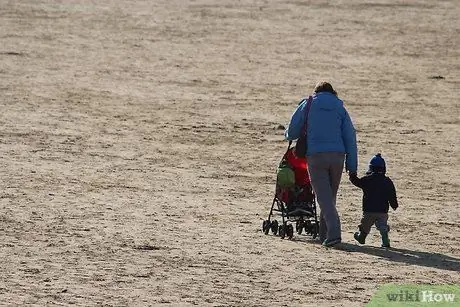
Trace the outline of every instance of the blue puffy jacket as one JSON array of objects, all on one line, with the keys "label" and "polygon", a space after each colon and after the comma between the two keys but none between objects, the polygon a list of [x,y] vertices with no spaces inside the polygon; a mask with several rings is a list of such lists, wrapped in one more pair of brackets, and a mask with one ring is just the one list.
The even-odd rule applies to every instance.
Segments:
[{"label": "blue puffy jacket", "polygon": [[[351,118],[343,105],[343,101],[333,94],[328,92],[320,92],[313,95],[312,103],[309,111],[307,133],[307,156],[323,152],[341,152],[346,154],[346,170],[352,172],[357,172],[357,148],[356,135]],[[301,134],[305,122],[305,118],[307,99],[305,99],[297,108],[293,114],[285,135],[286,140],[297,140]]]}]

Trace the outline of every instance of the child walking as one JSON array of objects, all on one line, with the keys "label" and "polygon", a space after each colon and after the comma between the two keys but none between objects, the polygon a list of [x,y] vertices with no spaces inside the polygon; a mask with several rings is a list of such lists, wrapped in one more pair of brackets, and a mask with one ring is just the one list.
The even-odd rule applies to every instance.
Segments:
[{"label": "child walking", "polygon": [[391,179],[385,175],[386,171],[386,166],[385,161],[380,154],[376,154],[369,162],[369,169],[364,177],[360,178],[355,173],[351,173],[349,178],[352,183],[363,190],[363,215],[359,227],[359,231],[354,234],[354,238],[361,244],[365,244],[365,240],[371,229],[374,224],[380,232],[382,239],[382,247],[390,247],[390,242],[388,234],[390,228],[388,224],[388,216],[389,204],[395,211],[398,207],[395,187]]}]

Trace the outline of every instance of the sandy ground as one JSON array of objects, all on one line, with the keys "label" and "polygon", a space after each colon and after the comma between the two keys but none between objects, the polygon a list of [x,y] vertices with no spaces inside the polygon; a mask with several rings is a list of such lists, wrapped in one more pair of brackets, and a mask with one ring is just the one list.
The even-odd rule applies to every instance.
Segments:
[{"label": "sandy ground", "polygon": [[[460,62],[460,7],[457,0],[367,1],[130,0],[94,1],[0,0],[0,258],[0,305],[142,306],[168,304],[175,306],[363,306],[383,283],[460,284],[459,134]],[[360,174],[375,151],[383,154],[399,194],[400,209],[390,214],[392,250],[381,249],[378,233],[373,230],[366,246],[357,246],[352,238],[361,214],[361,193],[343,177],[338,204],[342,219],[344,244],[338,249],[326,249],[303,235],[287,241],[261,232],[261,222],[267,217],[275,185],[275,169],[286,147],[280,125],[285,125],[300,98],[310,93],[317,80],[326,79],[334,85],[356,124],[359,142]]]}]

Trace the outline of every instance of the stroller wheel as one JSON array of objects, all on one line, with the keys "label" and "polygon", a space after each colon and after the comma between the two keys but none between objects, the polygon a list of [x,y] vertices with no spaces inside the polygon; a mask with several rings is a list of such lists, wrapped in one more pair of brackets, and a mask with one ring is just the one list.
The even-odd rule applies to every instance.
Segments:
[{"label": "stroller wheel", "polygon": [[306,220],[308,221],[305,221],[303,227],[304,225],[305,233],[307,234],[311,234],[313,233],[312,228],[312,224],[310,220]]},{"label": "stroller wheel", "polygon": [[296,221],[296,231],[299,235],[303,233],[302,232],[304,227],[304,221],[302,220],[298,220],[300,221]]},{"label": "stroller wheel", "polygon": [[317,235],[318,237],[319,231],[319,224],[316,222],[313,227],[314,231],[313,229],[313,233],[312,235],[313,239],[316,239]]},{"label": "stroller wheel", "polygon": [[267,235],[270,229],[270,221],[268,220],[264,220],[263,224],[262,225],[262,229],[264,233],[265,234]]},{"label": "stroller wheel", "polygon": [[284,225],[280,225],[278,231],[278,233],[281,239],[284,239],[285,237],[285,225],[283,224]]},{"label": "stroller wheel", "polygon": [[278,222],[277,220],[273,220],[271,223],[270,227],[274,235],[277,235],[279,227]]},{"label": "stroller wheel", "polygon": [[286,226],[286,234],[288,238],[288,239],[292,239],[294,234],[294,229],[292,224],[290,224]]}]

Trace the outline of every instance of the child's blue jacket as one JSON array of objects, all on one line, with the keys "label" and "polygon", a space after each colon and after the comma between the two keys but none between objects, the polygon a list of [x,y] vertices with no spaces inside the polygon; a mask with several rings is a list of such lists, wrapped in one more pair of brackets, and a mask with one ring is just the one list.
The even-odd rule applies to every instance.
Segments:
[{"label": "child's blue jacket", "polygon": [[[312,103],[309,111],[307,137],[307,156],[323,152],[341,152],[346,154],[346,170],[353,172],[357,172],[357,150],[356,133],[352,121],[341,100],[334,94],[326,92],[321,92],[313,95]],[[288,140],[297,140],[301,134],[305,119],[307,100],[306,98],[299,105],[292,115],[289,125],[285,132],[285,138]]]}]

